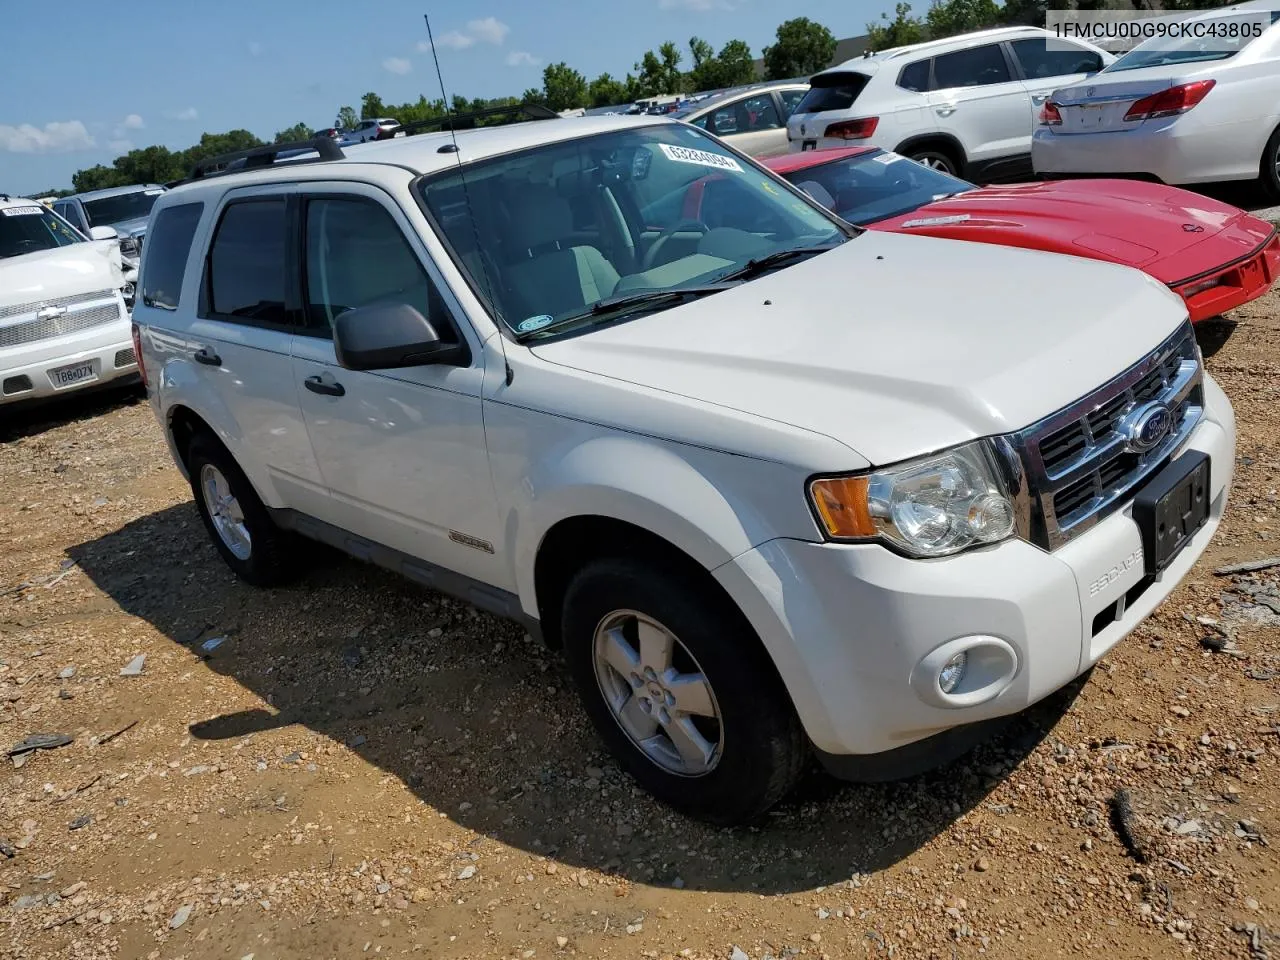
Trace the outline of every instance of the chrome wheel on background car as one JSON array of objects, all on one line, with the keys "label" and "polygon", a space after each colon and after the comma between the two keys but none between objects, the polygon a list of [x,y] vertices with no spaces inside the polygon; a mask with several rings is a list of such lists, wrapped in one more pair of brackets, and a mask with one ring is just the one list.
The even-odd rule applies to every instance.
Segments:
[{"label": "chrome wheel on background car", "polygon": [[954,163],[949,157],[937,152],[928,151],[910,155],[910,158],[924,166],[951,175],[957,175],[958,172]]},{"label": "chrome wheel on background car", "polygon": [[204,463],[200,473],[200,484],[204,499],[213,527],[228,550],[238,559],[247,561],[252,551],[252,538],[246,523],[244,513],[227,479],[218,467],[211,463]]},{"label": "chrome wheel on background car", "polygon": [[723,746],[723,725],[711,684],[691,653],[670,630],[651,618],[632,610],[618,610],[605,615],[596,630],[594,644],[595,672],[600,691],[613,716],[625,734],[652,762],[670,773],[694,777],[709,774],[719,762]]}]

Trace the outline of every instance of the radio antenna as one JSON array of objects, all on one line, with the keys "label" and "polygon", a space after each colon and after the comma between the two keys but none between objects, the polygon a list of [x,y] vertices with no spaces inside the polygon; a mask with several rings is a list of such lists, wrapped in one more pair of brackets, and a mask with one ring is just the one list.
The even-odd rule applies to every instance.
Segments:
[{"label": "radio antenna", "polygon": [[[446,91],[430,24],[429,15],[424,14],[424,19],[441,93],[451,138],[451,145],[439,148],[440,152],[452,152],[456,161],[468,218],[471,223],[476,245],[476,253],[490,306],[500,319],[501,311],[494,297],[492,282],[488,274],[487,260],[481,242],[480,234],[475,220],[464,168],[457,142],[455,123],[456,114]],[[507,378],[510,383],[511,371],[508,365]]]}]

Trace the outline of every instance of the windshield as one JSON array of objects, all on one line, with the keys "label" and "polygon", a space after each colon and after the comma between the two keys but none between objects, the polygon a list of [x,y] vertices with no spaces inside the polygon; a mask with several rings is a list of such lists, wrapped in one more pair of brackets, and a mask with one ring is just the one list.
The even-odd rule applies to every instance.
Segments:
[{"label": "windshield", "polygon": [[[467,165],[464,176],[453,171],[420,181],[425,202],[474,288],[512,330],[523,335],[591,312],[602,301],[715,284],[753,262],[787,249],[820,247],[845,241],[851,230],[694,127],[663,123],[556,143]],[[677,305],[682,298],[674,296],[647,304],[647,310]],[[776,264],[780,270],[800,257]]]},{"label": "windshield", "polygon": [[154,202],[164,191],[159,188],[153,188],[103,198],[85,202],[84,205],[90,226],[107,226],[118,223],[148,217]]},{"label": "windshield", "polygon": [[1223,60],[1231,58],[1260,36],[1261,25],[1258,12],[1196,21],[1199,36],[1173,37],[1156,36],[1140,44],[1101,71],[1111,73],[1148,67]]},{"label": "windshield", "polygon": [[851,223],[866,224],[911,211],[936,200],[975,189],[974,185],[890,152],[876,150],[784,174],[788,180]]},{"label": "windshield", "polygon": [[0,209],[0,258],[8,258],[83,242],[83,238],[70,226],[43,206],[33,204],[29,206],[14,206]]}]

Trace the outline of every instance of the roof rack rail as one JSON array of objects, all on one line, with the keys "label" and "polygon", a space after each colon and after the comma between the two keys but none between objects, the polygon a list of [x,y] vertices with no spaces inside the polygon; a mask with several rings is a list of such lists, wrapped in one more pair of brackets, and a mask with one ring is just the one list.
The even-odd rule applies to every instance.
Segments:
[{"label": "roof rack rail", "polygon": [[[318,137],[310,140],[278,143],[210,157],[196,163],[190,175],[176,183],[183,183],[201,179],[227,172],[236,172],[270,166],[275,163],[280,154],[292,152],[315,151],[318,155],[317,159],[303,162],[323,162],[343,159],[345,155],[340,146],[329,137]],[[232,168],[235,161],[244,161]]]},{"label": "roof rack rail", "polygon": [[427,120],[410,122],[393,128],[393,134],[402,132],[407,135],[434,128],[457,129],[462,125],[484,118],[495,116],[523,114],[531,120],[542,120],[561,119],[558,113],[540,104],[534,103],[522,103],[517,105],[493,107],[461,114],[448,114]]}]

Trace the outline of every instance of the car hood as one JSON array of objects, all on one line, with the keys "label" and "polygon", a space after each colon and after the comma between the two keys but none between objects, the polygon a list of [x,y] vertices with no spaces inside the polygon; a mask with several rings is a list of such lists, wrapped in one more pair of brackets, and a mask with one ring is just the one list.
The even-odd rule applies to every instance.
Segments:
[{"label": "car hood", "polygon": [[118,245],[113,241],[76,243],[60,248],[0,259],[0,308],[107,290],[118,290],[123,284],[122,268]]},{"label": "car hood", "polygon": [[129,236],[134,237],[145,235],[149,218],[147,217],[142,217],[134,219],[111,224],[111,225],[121,237]]},{"label": "car hood", "polygon": [[[1124,267],[1030,251],[868,231],[836,249],[758,279],[684,305],[574,337],[531,346],[539,359],[713,404],[837,439],[872,464],[890,463],[978,437],[1015,431],[1073,402],[1145,356],[1187,318],[1181,300],[1149,277]],[[724,437],[706,436],[699,442],[723,450]]]},{"label": "car hood", "polygon": [[868,225],[873,229],[1032,248],[1115,262],[1140,268],[1165,283],[1174,283],[1250,254],[1266,241],[1274,228],[1238,208],[1182,189],[1132,181],[1078,180],[983,188],[925,205],[913,211]]}]

